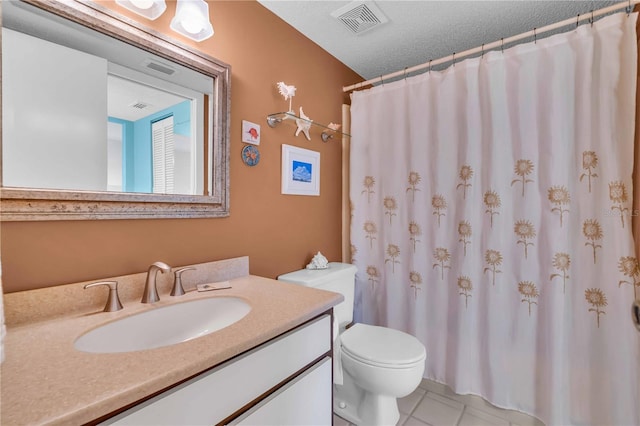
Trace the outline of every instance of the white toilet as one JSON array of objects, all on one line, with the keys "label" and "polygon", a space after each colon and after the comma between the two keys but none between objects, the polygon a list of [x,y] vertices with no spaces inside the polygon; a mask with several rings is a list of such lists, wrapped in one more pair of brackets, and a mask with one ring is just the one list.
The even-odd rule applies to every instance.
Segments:
[{"label": "white toilet", "polygon": [[426,351],[424,346],[414,337],[398,330],[362,324],[356,324],[345,330],[346,326],[353,321],[354,294],[356,266],[331,262],[328,269],[320,270],[301,270],[278,276],[279,280],[343,294],[345,301],[334,307],[334,319],[339,325],[339,335],[334,344],[334,384],[333,409],[336,414],[354,424],[370,426],[379,425],[395,425],[399,418],[397,399],[406,396],[415,390],[420,382],[425,368]]}]

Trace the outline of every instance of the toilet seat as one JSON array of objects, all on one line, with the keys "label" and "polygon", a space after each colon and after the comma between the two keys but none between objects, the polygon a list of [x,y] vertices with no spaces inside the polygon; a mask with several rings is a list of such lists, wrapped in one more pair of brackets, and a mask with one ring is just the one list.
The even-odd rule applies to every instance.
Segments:
[{"label": "toilet seat", "polygon": [[344,331],[340,336],[341,348],[344,354],[358,361],[369,365],[387,368],[408,368],[425,360],[426,354],[425,348],[415,337],[403,332],[384,327],[373,326],[359,323]]}]

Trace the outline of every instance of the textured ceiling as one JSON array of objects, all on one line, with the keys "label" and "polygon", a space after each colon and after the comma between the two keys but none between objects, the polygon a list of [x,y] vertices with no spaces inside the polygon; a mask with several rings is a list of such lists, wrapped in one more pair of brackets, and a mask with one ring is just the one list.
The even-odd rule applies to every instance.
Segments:
[{"label": "textured ceiling", "polygon": [[419,1],[379,0],[374,2],[390,21],[361,34],[353,34],[338,20],[330,16],[332,12],[350,3],[349,1],[307,0],[284,1],[280,0],[257,0],[263,5],[342,62],[366,79],[372,78],[443,57],[521,33],[611,5],[619,1]]}]

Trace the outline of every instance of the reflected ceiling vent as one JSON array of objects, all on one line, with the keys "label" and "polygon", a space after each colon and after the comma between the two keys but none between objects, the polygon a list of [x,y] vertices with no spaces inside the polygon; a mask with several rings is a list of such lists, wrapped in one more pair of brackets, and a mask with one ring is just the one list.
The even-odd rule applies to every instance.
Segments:
[{"label": "reflected ceiling vent", "polygon": [[361,34],[377,27],[382,24],[388,22],[388,18],[384,15],[375,3],[371,1],[354,1],[331,13],[331,16],[339,20],[354,34]]},{"label": "reflected ceiling vent", "polygon": [[142,110],[147,108],[151,106],[150,104],[140,101],[139,101],[129,105],[130,107],[135,109]]},{"label": "reflected ceiling vent", "polygon": [[167,75],[172,75],[177,72],[176,71],[176,70],[169,66],[152,60],[147,60],[143,63],[145,67],[154,71]]}]

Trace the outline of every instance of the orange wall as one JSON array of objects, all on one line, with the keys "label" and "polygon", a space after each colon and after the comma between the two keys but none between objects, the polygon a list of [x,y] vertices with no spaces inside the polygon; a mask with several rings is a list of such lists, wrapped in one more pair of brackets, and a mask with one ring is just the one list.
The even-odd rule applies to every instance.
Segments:
[{"label": "orange wall", "polygon": [[[209,1],[211,20],[216,31],[213,37],[198,44],[170,31],[169,24],[176,2],[169,0],[167,11],[155,22],[129,16],[227,63],[232,66],[231,95],[231,126],[230,161],[231,214],[229,218],[215,219],[104,220],[98,221],[12,222],[1,223],[1,253],[4,291],[10,292],[146,271],[150,263],[160,260],[174,266],[249,255],[251,274],[271,277],[303,267],[318,249],[332,262],[341,259],[341,149],[339,137],[323,144],[318,130],[312,130],[312,140],[293,136],[294,127],[284,124],[273,130],[266,125],[266,114],[287,109],[288,105],[278,93],[274,83],[281,81],[295,85],[294,110],[302,105],[307,115],[320,123],[341,122],[341,105],[346,99],[340,87],[361,80],[356,74],[255,1]],[[321,197],[280,195],[281,144],[294,145],[321,152]],[[242,119],[261,124],[261,162],[252,169],[241,162],[241,123]],[[125,10],[111,2],[109,7],[126,14]]]}]

